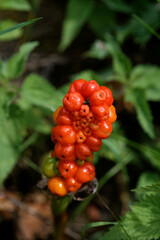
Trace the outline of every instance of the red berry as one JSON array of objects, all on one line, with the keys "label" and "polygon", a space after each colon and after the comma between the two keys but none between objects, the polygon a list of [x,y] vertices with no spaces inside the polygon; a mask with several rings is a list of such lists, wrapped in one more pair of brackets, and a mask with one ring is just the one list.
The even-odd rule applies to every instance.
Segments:
[{"label": "red berry", "polygon": [[59,116],[58,117],[58,124],[65,125],[71,125],[72,124],[72,120],[71,116],[67,115],[61,115]]},{"label": "red berry", "polygon": [[74,176],[76,174],[78,167],[75,162],[69,162],[59,161],[58,167],[61,175],[65,178],[70,178]]},{"label": "red berry", "polygon": [[55,148],[55,153],[58,159],[65,161],[74,161],[76,159],[75,152],[75,144],[63,145],[59,143],[56,143]]},{"label": "red berry", "polygon": [[93,130],[93,135],[101,139],[105,139],[109,137],[112,131],[112,124],[108,121],[103,121],[98,124],[98,128],[97,130]]},{"label": "red berry", "polygon": [[55,137],[58,142],[65,145],[67,144],[71,144],[75,143],[76,139],[76,133],[72,127],[73,126],[67,125],[58,125],[57,127],[56,125],[55,133]]},{"label": "red berry", "polygon": [[87,80],[81,79],[77,79],[79,80],[76,80],[70,85],[69,92],[77,92],[81,93],[81,89],[83,85],[86,81]]},{"label": "red berry", "polygon": [[82,183],[78,182],[74,177],[66,179],[65,180],[65,184],[67,188],[68,191],[71,192],[75,192],[76,191],[81,187]]},{"label": "red berry", "polygon": [[62,115],[66,115],[69,116],[70,114],[70,112],[64,107],[62,108],[61,108],[59,112],[58,117]]},{"label": "red berry", "polygon": [[99,151],[102,145],[102,140],[97,137],[93,136],[89,136],[91,137],[88,137],[84,143],[94,152],[95,152]]},{"label": "red berry", "polygon": [[76,135],[76,142],[79,143],[83,143],[86,139],[86,137],[82,131],[79,131]]},{"label": "red berry", "polygon": [[53,143],[56,143],[56,136],[55,138],[56,127],[53,127],[51,130],[51,139]]},{"label": "red berry", "polygon": [[82,95],[81,94],[77,92],[72,92],[74,93],[67,93],[64,98],[63,101],[63,103],[65,107],[68,111],[74,111],[79,110],[84,101],[84,99]]},{"label": "red berry", "polygon": [[114,101],[112,93],[110,89],[104,86],[100,86],[100,89],[106,92],[107,98],[105,102],[108,106],[112,105],[113,101]]},{"label": "red berry", "polygon": [[86,144],[82,143],[77,143],[76,146],[76,155],[79,159],[84,160],[86,160],[86,158],[91,156],[92,153],[90,149]]},{"label": "red berry", "polygon": [[75,179],[80,182],[83,183],[91,181],[95,176],[95,168],[93,164],[91,163],[86,162],[81,166],[79,166],[75,176]]},{"label": "red berry", "polygon": [[107,99],[107,95],[105,91],[101,89],[99,89],[99,90],[95,92],[92,94],[91,95],[89,99],[90,104],[91,106],[104,104],[105,103]]},{"label": "red berry", "polygon": [[81,107],[79,112],[81,117],[86,116],[89,114],[90,110],[89,106],[84,104],[81,106]]},{"label": "red berry", "polygon": [[99,89],[99,87],[98,83],[94,80],[91,80],[85,83],[84,84],[82,87],[81,91],[84,98],[86,98],[86,99],[90,97],[90,95]]},{"label": "red berry", "polygon": [[93,122],[94,118],[93,113],[90,111],[88,115],[87,114],[86,118],[89,123],[92,122]]},{"label": "red berry", "polygon": [[81,118],[80,122],[82,123],[80,124],[82,128],[86,128],[87,127],[89,123],[87,122],[86,118]]},{"label": "red berry", "polygon": [[114,123],[115,122],[117,118],[116,111],[115,107],[112,105],[109,107],[109,114],[108,121],[111,121],[109,122]]},{"label": "red berry", "polygon": [[57,125],[58,123],[58,117],[59,111],[64,107],[62,106],[61,106],[57,108],[53,114],[53,119],[55,124]]},{"label": "red berry", "polygon": [[92,135],[92,131],[90,127],[87,127],[83,129],[83,132],[86,137],[88,137]]},{"label": "red berry", "polygon": [[107,104],[104,104],[100,105],[92,106],[91,109],[92,113],[96,115],[96,117],[102,117],[110,115],[109,114],[109,108]]},{"label": "red berry", "polygon": [[78,121],[74,121],[73,123],[73,127],[75,131],[77,131],[81,130],[82,126],[81,128],[81,123],[78,119]]}]

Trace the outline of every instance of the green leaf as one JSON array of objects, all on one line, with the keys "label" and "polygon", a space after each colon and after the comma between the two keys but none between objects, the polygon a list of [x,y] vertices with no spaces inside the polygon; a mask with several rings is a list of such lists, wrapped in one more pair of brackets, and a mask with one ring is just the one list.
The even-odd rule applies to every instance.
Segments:
[{"label": "green leaf", "polygon": [[104,42],[100,40],[96,40],[91,46],[90,50],[88,50],[85,54],[85,56],[92,58],[100,59],[101,60],[107,57],[105,56],[108,56],[108,53],[107,48],[105,42]]},{"label": "green leaf", "polygon": [[156,85],[155,87],[151,87],[146,89],[146,98],[150,101],[160,101],[160,89],[158,88],[156,88]]},{"label": "green leaf", "polygon": [[20,76],[24,70],[24,66],[27,59],[29,55],[33,50],[34,48],[38,46],[38,42],[36,41],[34,42],[29,42],[22,45],[17,53],[14,54],[6,63],[6,65],[5,74],[7,78],[12,79],[16,78]]},{"label": "green leaf", "polygon": [[63,94],[48,83],[47,80],[38,75],[34,74],[31,74],[25,79],[21,89],[20,93],[22,100],[28,103],[32,104],[36,106],[43,107],[47,108],[53,111],[59,106],[62,105],[62,100],[64,96]]},{"label": "green leaf", "polygon": [[[22,30],[20,29],[15,29],[17,30],[4,34],[6,35],[0,36],[0,41],[8,41],[19,38],[21,36],[22,32]],[[8,28],[12,27],[16,25],[16,22],[12,20],[8,19],[0,21],[0,32]]]},{"label": "green leaf", "polygon": [[158,66],[150,65],[136,65],[138,66],[134,67],[130,75],[130,81],[133,87],[137,88],[141,88],[143,89],[151,87],[156,87],[160,88],[160,80],[159,82],[160,68]]},{"label": "green leaf", "polygon": [[127,4],[127,3],[122,0],[113,0],[115,1],[109,0],[102,0],[106,5],[107,6],[111,9],[111,10],[120,12],[125,13],[130,13],[132,11],[132,7],[128,5]]},{"label": "green leaf", "polygon": [[142,2],[140,7],[139,8],[135,8],[134,12],[138,14],[138,15],[133,14],[133,18],[130,23],[131,24],[132,34],[134,34],[135,38],[136,41],[142,44],[143,44],[149,41],[153,34],[154,35],[159,39],[159,35],[156,31],[159,27],[160,16],[159,13],[159,8],[157,8],[157,5],[155,1],[152,2],[150,1],[146,2]]},{"label": "green leaf", "polygon": [[51,125],[44,119],[44,117],[39,109],[35,108],[31,107],[33,108],[30,108],[24,112],[24,119],[26,123],[27,128],[33,129],[34,131],[45,134],[50,134],[51,129]]},{"label": "green leaf", "polygon": [[[156,170],[160,170],[160,147],[156,146],[158,147],[152,146],[151,142],[149,145],[145,144],[140,144],[134,141],[130,140],[119,134],[111,133],[113,134],[109,137],[111,138],[114,134],[118,142],[119,140],[123,142],[127,145],[134,149],[138,150],[139,151],[145,156],[146,160],[148,159],[151,165],[155,167]],[[135,159],[137,160],[138,157],[136,155]]]},{"label": "green leaf", "polygon": [[104,35],[109,31],[111,30],[112,32],[115,27],[116,23],[115,17],[116,17],[113,11],[109,11],[111,10],[107,8],[106,5],[101,2],[96,1],[96,4],[90,16],[89,15],[88,23],[90,28],[95,32],[97,36],[103,39],[104,39]]},{"label": "green leaf", "polygon": [[[152,184],[154,184],[159,181],[160,181],[160,175],[156,172],[146,171],[142,173],[139,178],[136,186],[136,189],[132,191],[136,191],[136,195],[139,199],[142,198],[143,194],[147,193],[148,195],[149,190],[148,192],[143,191],[143,187],[144,189],[148,186]],[[142,192],[141,190],[142,188]]]},{"label": "green leaf", "polygon": [[109,34],[106,38],[106,45],[107,49],[113,60],[113,68],[116,74],[123,77],[127,78],[127,77],[131,70],[131,62],[129,58],[123,53],[118,44]]},{"label": "green leaf", "polygon": [[82,236],[81,234],[82,238],[80,239],[85,240],[85,232],[89,229],[95,227],[103,226],[108,225],[117,224],[114,222],[96,222],[94,223],[90,223],[84,226],[82,230]]},{"label": "green leaf", "polygon": [[145,94],[143,90],[139,89],[126,89],[125,94],[125,101],[131,102],[134,106],[136,110],[137,114],[137,117],[140,124],[144,131],[152,138],[156,137],[155,136],[153,124],[152,119],[152,114],[148,103],[147,103]]},{"label": "green leaf", "polygon": [[10,114],[9,116],[5,116],[5,121],[1,122],[0,127],[0,133],[1,131],[0,138],[0,157],[1,155],[0,164],[0,185],[1,185],[13,168],[17,161],[19,156],[19,147],[23,137],[22,125],[21,124],[20,116],[17,116],[17,112],[14,107],[13,112],[14,110],[14,115]]},{"label": "green leaf", "polygon": [[113,134],[111,134],[110,138],[103,141],[103,144],[100,150],[101,155],[105,156],[106,158],[117,162],[122,162],[127,160],[125,159],[129,159],[131,161],[135,159],[135,154],[126,146],[125,142],[121,141],[121,139],[117,138],[118,137]]},{"label": "green leaf", "polygon": [[135,240],[152,240],[150,239],[158,240],[160,236],[160,227],[159,229],[160,221],[160,210],[159,205],[160,197],[160,193],[154,193],[156,194],[149,195],[145,195],[143,199],[139,202],[137,202],[132,206],[131,207],[131,211],[128,212],[125,217],[121,218],[121,224],[130,237],[130,238],[127,237],[127,236],[120,225],[116,225],[110,228],[110,230],[99,240],[125,240],[130,239]]},{"label": "green leaf", "polygon": [[150,143],[150,145],[145,147],[145,151],[143,151],[143,153],[147,160],[149,160],[150,164],[157,170],[160,170],[160,148],[156,146],[156,147],[151,145]]},{"label": "green leaf", "polygon": [[160,89],[160,83],[159,79],[160,73],[160,69],[158,66],[150,65],[139,65],[135,67],[134,67],[131,73],[130,78],[131,86],[134,88],[140,88],[145,90],[147,99],[151,101],[159,101],[160,99],[160,93],[159,95]]},{"label": "green leaf", "polygon": [[135,14],[133,14],[133,17],[137,20],[139,24],[142,24],[136,27],[138,28],[133,28],[133,30],[137,36],[139,41],[144,42],[148,41],[152,35],[156,36],[160,41],[160,35],[154,30],[159,27],[157,21],[159,21],[159,11],[156,6],[150,5],[152,6],[149,6],[148,10],[144,11],[142,18],[138,16]]},{"label": "green leaf", "polygon": [[20,23],[12,27],[6,29],[2,31],[0,31],[0,36],[1,36],[8,33],[17,29],[20,29],[37,21],[43,18],[40,18],[42,17],[34,19],[24,22]]},{"label": "green leaf", "polygon": [[8,175],[12,170],[17,161],[18,157],[18,155],[11,142],[10,141],[10,140],[6,134],[4,127],[1,124],[0,126],[0,133],[1,131],[0,140],[0,155],[1,159],[0,160],[0,184],[1,186],[3,182],[7,177]]},{"label": "green leaf", "polygon": [[152,192],[160,192],[160,182],[156,182],[158,183],[155,183],[151,185],[143,187],[142,187],[135,189],[134,190],[134,191],[141,192],[147,192],[145,193]]},{"label": "green leaf", "polygon": [[16,10],[23,11],[27,11],[31,10],[31,7],[27,0],[1,0],[0,3],[0,8],[6,10]]},{"label": "green leaf", "polygon": [[79,32],[83,24],[85,23],[92,11],[94,6],[94,1],[90,0],[80,0],[82,1],[69,0],[67,6],[66,12],[66,16],[63,24],[62,35],[60,45],[60,50],[65,50],[71,43],[77,35]]}]

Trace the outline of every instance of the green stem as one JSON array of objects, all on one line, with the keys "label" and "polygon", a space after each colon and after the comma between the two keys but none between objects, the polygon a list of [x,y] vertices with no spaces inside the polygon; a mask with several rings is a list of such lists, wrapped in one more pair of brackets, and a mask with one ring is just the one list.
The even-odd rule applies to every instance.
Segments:
[{"label": "green stem", "polygon": [[66,226],[67,220],[68,218],[67,213],[65,210],[61,215],[55,216],[55,224],[54,228],[55,226],[54,236],[55,240],[64,240],[65,238],[64,232],[65,232],[64,230]]},{"label": "green stem", "polygon": [[133,17],[145,28],[150,32],[156,37],[160,40],[160,35],[149,25],[141,18],[135,14],[133,14]]},{"label": "green stem", "polygon": [[64,240],[64,231],[67,221],[68,218],[66,209],[72,200],[72,196],[67,195],[63,197],[57,197],[53,195],[51,203],[51,206],[52,212],[54,216],[55,222],[55,227],[54,236],[56,240]]}]

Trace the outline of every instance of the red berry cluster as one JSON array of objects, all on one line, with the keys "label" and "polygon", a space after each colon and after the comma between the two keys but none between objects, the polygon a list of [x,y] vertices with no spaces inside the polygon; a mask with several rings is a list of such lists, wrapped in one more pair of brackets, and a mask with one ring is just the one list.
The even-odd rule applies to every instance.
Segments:
[{"label": "red berry cluster", "polygon": [[95,176],[95,168],[93,164],[93,153],[99,151],[102,145],[102,139],[105,139],[109,137],[112,131],[112,124],[117,118],[115,109],[113,105],[113,98],[111,90],[104,86],[99,86],[95,80],[86,81],[83,79],[78,79],[71,84],[68,92],[63,99],[63,106],[61,106],[54,112],[53,117],[56,126],[52,128],[51,134],[52,132],[51,138],[55,146],[51,156],[59,159],[58,168],[61,175],[52,177],[48,180],[48,187],[51,192],[56,195],[63,196],[70,192],[75,192],[80,188],[82,184],[91,181]]}]

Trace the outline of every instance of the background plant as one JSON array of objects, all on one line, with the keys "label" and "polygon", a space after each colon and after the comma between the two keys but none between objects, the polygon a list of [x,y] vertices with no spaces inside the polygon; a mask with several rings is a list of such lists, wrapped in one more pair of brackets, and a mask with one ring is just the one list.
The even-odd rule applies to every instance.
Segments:
[{"label": "background plant", "polygon": [[[52,113],[60,104],[72,81],[79,78],[83,78],[87,80],[94,79],[100,84],[111,88],[113,92],[118,115],[118,119],[114,126],[114,130],[110,138],[104,141],[101,151],[95,154],[95,161],[99,186],[99,196],[95,195],[88,198],[80,203],[74,202],[70,203],[68,210],[63,216],[68,216],[67,227],[79,236],[83,227],[83,237],[90,239],[160,239],[159,224],[159,197],[160,145],[159,134],[160,130],[158,113],[160,97],[159,64],[159,1],[132,1],[128,4],[125,0],[107,1],[103,0],[99,1],[76,1],[72,0],[56,2],[53,8],[51,3],[44,4],[44,1],[21,1],[20,5],[17,1],[11,0],[9,1],[1,1],[0,7],[3,14],[6,10],[12,13],[25,13],[15,23],[3,25],[3,21],[7,19],[4,14],[1,20],[1,31],[13,25],[17,22],[23,22],[37,16],[42,16],[43,20],[38,22],[30,28],[20,29],[1,36],[1,40],[0,81],[0,181],[6,190],[14,189],[15,185],[13,179],[17,178],[16,185],[20,182],[17,176],[17,169],[24,163],[30,166],[29,175],[34,171],[35,179],[30,178],[32,189],[21,190],[16,186],[18,190],[22,195],[35,190],[36,182],[41,179],[41,174],[36,175],[36,171],[41,172],[39,167],[44,157],[48,156],[52,148],[50,141],[50,130],[52,126]],[[106,213],[95,223],[93,218],[88,219],[85,214],[92,205]],[[119,176],[128,198],[125,203],[125,197],[121,197],[121,189],[117,182]],[[7,54],[3,54],[3,46],[14,46]],[[111,192],[117,196],[117,202],[113,206]],[[49,16],[49,21],[57,22],[47,30],[49,23],[46,16]],[[57,12],[64,12],[56,18],[53,13],[52,8]],[[73,223],[78,222],[82,225],[79,230]],[[93,231],[97,225],[100,231]],[[30,62],[33,68],[27,67]],[[23,167],[20,167],[20,172],[24,171]],[[55,27],[58,23],[62,28]],[[35,26],[39,29],[38,35]],[[36,58],[37,66],[35,63],[34,56]],[[135,188],[139,190],[130,191]],[[111,224],[115,224],[110,229]]]}]

